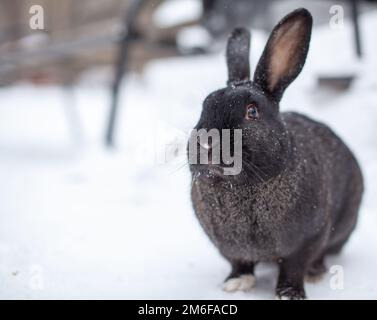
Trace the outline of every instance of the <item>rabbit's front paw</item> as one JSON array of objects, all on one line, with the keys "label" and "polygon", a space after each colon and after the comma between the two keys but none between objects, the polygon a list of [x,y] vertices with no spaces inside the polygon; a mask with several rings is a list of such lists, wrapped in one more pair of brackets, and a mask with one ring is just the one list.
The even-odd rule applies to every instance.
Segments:
[{"label": "rabbit's front paw", "polygon": [[247,291],[251,289],[254,286],[255,282],[255,277],[251,274],[243,274],[238,277],[230,278],[225,281],[223,286],[223,290],[227,292],[243,291]]},{"label": "rabbit's front paw", "polygon": [[304,289],[293,287],[285,287],[281,288],[278,288],[276,292],[276,298],[279,300],[302,300],[306,299],[306,297]]}]

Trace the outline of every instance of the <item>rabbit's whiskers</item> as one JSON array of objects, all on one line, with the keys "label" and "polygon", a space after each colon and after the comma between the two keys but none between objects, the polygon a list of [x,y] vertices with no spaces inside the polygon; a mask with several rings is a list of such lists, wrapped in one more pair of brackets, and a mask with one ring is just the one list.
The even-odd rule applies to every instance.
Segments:
[{"label": "rabbit's whiskers", "polygon": [[[250,170],[260,181],[262,183],[266,182],[265,181],[260,175],[259,173],[258,175],[257,169],[261,171],[257,166],[250,162],[248,163],[244,161],[243,160],[243,165],[244,165],[246,169]],[[244,176],[247,177],[246,171]]]}]

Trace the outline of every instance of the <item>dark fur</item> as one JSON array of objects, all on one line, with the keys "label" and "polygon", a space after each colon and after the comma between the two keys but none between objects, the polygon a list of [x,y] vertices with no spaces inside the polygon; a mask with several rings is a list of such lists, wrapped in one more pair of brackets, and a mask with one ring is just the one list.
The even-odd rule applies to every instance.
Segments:
[{"label": "dark fur", "polygon": [[[360,169],[354,156],[344,143],[326,126],[297,113],[279,113],[279,102],[284,90],[299,74],[305,61],[309,46],[312,21],[310,13],[304,9],[299,9],[290,14],[279,23],[273,32],[257,67],[254,82],[249,81],[248,48],[249,32],[238,28],[232,35],[228,44],[227,57],[230,79],[227,87],[213,93],[205,100],[201,117],[196,128],[243,129],[243,170],[238,176],[223,176],[216,165],[190,165],[193,179],[192,198],[196,214],[204,230],[221,253],[232,265],[231,277],[253,272],[255,264],[262,261],[274,261],[279,263],[280,271],[277,288],[277,296],[293,299],[305,298],[303,280],[305,275],[316,276],[324,271],[323,260],[326,254],[337,253],[348,239],[354,228],[363,191],[363,181]],[[288,69],[279,79],[273,87],[270,80],[275,76],[270,60],[281,49],[274,44],[274,38],[280,28],[289,28],[292,24],[299,31],[290,33],[295,37],[284,39],[283,44],[288,42],[300,49],[289,56]],[[260,118],[252,121],[245,119],[246,106],[251,103],[258,104]]]}]

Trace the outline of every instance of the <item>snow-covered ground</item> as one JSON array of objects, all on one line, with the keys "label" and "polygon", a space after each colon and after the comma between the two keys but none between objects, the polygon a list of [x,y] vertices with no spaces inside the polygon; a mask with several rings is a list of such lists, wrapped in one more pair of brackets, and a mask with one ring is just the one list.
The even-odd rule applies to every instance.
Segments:
[{"label": "snow-covered ground", "polygon": [[[166,60],[150,64],[143,77],[131,76],[125,85],[117,135],[118,149],[106,150],[102,145],[109,96],[105,87],[85,82],[73,91],[75,104],[67,98],[67,94],[60,88],[41,88],[21,85],[0,89],[0,298],[104,298],[273,299],[277,270],[273,265],[258,265],[256,286],[251,292],[228,294],[221,290],[222,281],[229,272],[229,265],[217,252],[204,234],[194,216],[189,197],[190,178],[183,154],[173,157],[175,145],[184,145],[187,133],[197,120],[201,110],[201,102],[209,92],[224,85],[226,81],[225,58],[221,54],[205,57]],[[344,271],[344,289],[334,290],[330,285],[333,274],[328,274],[318,283],[306,285],[308,296],[314,299],[377,298],[377,43],[375,33],[377,29],[377,12],[369,12],[362,20],[366,56],[362,63],[356,62],[349,25],[341,30],[333,30],[326,26],[315,30],[309,59],[302,75],[288,90],[282,104],[282,110],[297,110],[329,124],[352,148],[361,162],[365,178],[366,190],[357,230],[341,255],[327,259],[328,266],[341,265]],[[359,76],[349,92],[337,93],[317,88],[315,80],[318,75],[342,74],[355,71]],[[251,60],[254,68],[265,41],[265,36],[257,32],[253,35]],[[74,122],[80,120],[81,134]]]}]

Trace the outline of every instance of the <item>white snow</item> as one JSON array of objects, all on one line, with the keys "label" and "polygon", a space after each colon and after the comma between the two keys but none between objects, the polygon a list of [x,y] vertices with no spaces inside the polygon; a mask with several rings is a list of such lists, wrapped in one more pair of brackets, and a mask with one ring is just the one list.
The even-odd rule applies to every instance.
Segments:
[{"label": "white snow", "polygon": [[199,19],[201,15],[202,11],[202,7],[200,1],[190,0],[169,0],[164,2],[159,6],[155,15],[154,16],[154,21],[158,26],[163,27],[169,27],[174,26],[180,23],[184,23],[191,20]]},{"label": "white snow", "polygon": [[[184,147],[187,134],[199,117],[202,101],[209,92],[225,85],[226,69],[223,54],[204,57],[173,59],[155,62],[148,67],[143,77],[130,76],[124,86],[117,136],[117,147],[114,151],[103,149],[102,142],[110,95],[105,87],[85,83],[75,89],[73,103],[62,89],[54,87],[34,87],[24,84],[0,90],[0,298],[68,298],[251,299],[273,299],[278,268],[263,263],[257,267],[255,288],[247,292],[225,293],[222,289],[223,281],[230,271],[228,263],[221,257],[202,231],[194,215],[189,198],[190,176],[185,162]],[[369,12],[362,20],[366,57],[359,64],[354,57],[349,24],[342,30],[333,30],[326,26],[315,30],[309,58],[303,73],[288,90],[282,103],[282,109],[303,112],[330,125],[352,148],[360,161],[364,172],[366,189],[357,230],[340,256],[327,258],[327,264],[333,273],[329,273],[319,282],[305,285],[309,299],[377,298],[377,292],[377,147],[377,42],[374,34],[377,27],[377,12]],[[350,91],[339,93],[317,89],[314,79],[319,74],[341,74],[345,72],[357,72],[359,76]],[[264,35],[254,32],[252,44],[252,64],[254,69],[266,39]],[[339,269],[344,271],[344,284],[336,282]],[[70,126],[79,120],[81,128]]]}]

